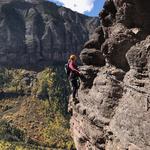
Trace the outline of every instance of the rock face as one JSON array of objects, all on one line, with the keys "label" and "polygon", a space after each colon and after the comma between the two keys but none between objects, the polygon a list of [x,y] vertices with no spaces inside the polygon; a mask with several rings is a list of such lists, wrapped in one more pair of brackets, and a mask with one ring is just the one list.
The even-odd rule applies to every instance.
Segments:
[{"label": "rock face", "polygon": [[89,41],[85,43],[84,47],[85,47],[80,56],[84,65],[80,69],[83,75],[80,88],[78,92],[78,97],[79,103],[76,105],[70,97],[69,109],[72,113],[71,126],[72,133],[76,146],[78,150],[150,150],[150,72],[150,15],[150,2],[145,0],[144,1],[138,0],[106,0],[104,7],[100,15],[102,26],[99,26],[91,37]]},{"label": "rock face", "polygon": [[55,62],[59,62],[66,61],[66,57],[71,53],[75,53],[79,54],[82,48],[83,43],[88,40],[89,36],[98,25],[100,24],[98,18],[88,17],[72,11],[66,8],[57,6],[53,3],[49,2],[45,0],[1,0],[0,3],[0,66],[20,67],[43,66]]}]

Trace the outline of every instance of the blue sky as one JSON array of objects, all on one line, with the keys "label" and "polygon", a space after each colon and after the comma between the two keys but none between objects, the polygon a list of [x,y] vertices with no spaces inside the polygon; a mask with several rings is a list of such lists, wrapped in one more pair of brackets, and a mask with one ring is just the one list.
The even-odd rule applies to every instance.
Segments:
[{"label": "blue sky", "polygon": [[55,2],[55,3],[71,9],[74,11],[76,11],[83,14],[90,16],[98,16],[99,12],[102,8],[105,0],[48,0],[54,2]]},{"label": "blue sky", "polygon": [[100,11],[103,7],[104,1],[106,0],[95,0],[93,9],[89,12],[87,12],[83,13],[89,16],[98,16],[98,15]]}]

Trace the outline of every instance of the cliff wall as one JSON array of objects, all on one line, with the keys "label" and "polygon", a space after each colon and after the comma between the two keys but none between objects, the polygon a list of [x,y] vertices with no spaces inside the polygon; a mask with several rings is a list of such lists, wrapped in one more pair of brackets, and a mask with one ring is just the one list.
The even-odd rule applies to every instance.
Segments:
[{"label": "cliff wall", "polygon": [[89,41],[85,43],[84,48],[80,55],[83,65],[80,69],[83,75],[80,88],[78,92],[78,97],[79,103],[75,104],[70,97],[69,111],[72,111],[71,126],[72,135],[78,150],[150,150],[150,80],[150,24],[150,2],[145,0],[106,0],[103,10],[100,13],[100,17],[102,25],[97,28],[91,37]]},{"label": "cliff wall", "polygon": [[51,63],[61,62],[66,61],[66,59],[70,53],[75,53],[79,54],[82,48],[83,43],[88,40],[89,36],[93,31],[99,24],[98,18],[94,18],[85,16],[76,12],[74,12],[68,9],[54,4],[45,0],[8,0],[0,2],[0,66],[15,67],[17,68],[20,67],[32,68],[45,66]]}]

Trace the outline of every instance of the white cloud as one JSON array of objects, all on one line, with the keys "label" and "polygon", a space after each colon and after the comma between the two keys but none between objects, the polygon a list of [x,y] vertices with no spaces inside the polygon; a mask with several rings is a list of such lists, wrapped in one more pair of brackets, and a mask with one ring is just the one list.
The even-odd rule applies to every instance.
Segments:
[{"label": "white cloud", "polygon": [[53,0],[53,1],[62,3],[64,7],[66,7],[72,9],[74,11],[80,12],[81,13],[85,13],[86,11],[89,12],[93,9],[94,5],[94,1],[96,0]]}]

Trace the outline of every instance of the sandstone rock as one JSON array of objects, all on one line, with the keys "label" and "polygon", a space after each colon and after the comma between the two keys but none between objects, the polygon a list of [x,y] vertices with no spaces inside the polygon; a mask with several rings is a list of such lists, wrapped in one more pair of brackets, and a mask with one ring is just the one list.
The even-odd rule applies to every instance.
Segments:
[{"label": "sandstone rock", "polygon": [[[117,32],[111,35],[103,44],[101,48],[101,50],[105,57],[108,58],[111,64],[117,66],[117,67],[122,69],[124,70],[128,70],[129,68],[129,66],[125,56],[127,52],[131,46],[138,42],[138,40],[135,35],[131,32],[127,30],[123,33]],[[117,25],[116,29],[118,27]]]},{"label": "sandstone rock", "polygon": [[80,57],[81,60],[84,64],[89,65],[100,66],[104,66],[104,58],[101,52],[99,51],[101,50],[91,49],[85,49],[81,52]]},{"label": "sandstone rock", "polygon": [[131,68],[143,71],[146,70],[148,70],[149,61],[150,49],[150,36],[149,36],[144,40],[140,42],[141,43],[134,45],[136,46],[130,47],[132,48],[128,51],[127,56],[128,61],[131,67]]},{"label": "sandstone rock", "polygon": [[[82,83],[81,84],[81,89],[90,88],[91,88],[93,84],[93,80],[94,80],[97,74],[98,70],[97,68],[93,68],[92,66],[88,67],[89,66],[85,66],[81,68],[80,69],[80,70],[83,75],[83,77],[81,76]],[[88,79],[89,82],[87,82]]]},{"label": "sandstone rock", "polygon": [[[100,49],[101,46],[104,41],[104,34],[102,30],[100,33],[95,33],[90,36],[90,40],[89,41],[85,43],[84,48],[90,48],[88,49],[92,48],[91,49],[93,48]],[[94,32],[98,32],[100,31],[96,31]]]},{"label": "sandstone rock", "polygon": [[85,43],[84,48],[92,48],[90,49],[94,48],[98,48],[98,40],[97,39],[95,40],[96,39],[93,39],[89,40],[89,41]]},{"label": "sandstone rock", "polygon": [[[81,82],[81,86],[79,90],[79,97],[80,105],[86,107],[86,116],[73,109],[73,118],[76,114],[78,122],[75,124],[81,132],[82,127],[82,134],[79,132],[78,135],[75,134],[77,130],[74,126],[71,126],[77,150],[88,149],[97,150],[101,149],[108,150],[149,150],[150,148],[150,98],[150,48],[150,31],[148,27],[150,22],[150,12],[148,8],[150,7],[150,2],[145,0],[144,1],[136,0],[113,0],[115,7],[115,9],[105,12],[107,8],[104,6],[105,15],[102,19],[109,19],[106,21],[110,21],[110,24],[103,24],[94,31],[93,38],[95,40],[88,41],[85,45],[86,48],[81,52],[81,59],[84,65],[80,69],[83,75]],[[86,139],[82,145],[77,140],[82,135],[86,135]],[[116,8],[115,16],[110,16]],[[101,37],[105,38],[103,42],[97,37]],[[106,3],[112,0],[106,0]],[[104,31],[102,35],[101,29]],[[104,59],[106,63],[105,66]]]}]

